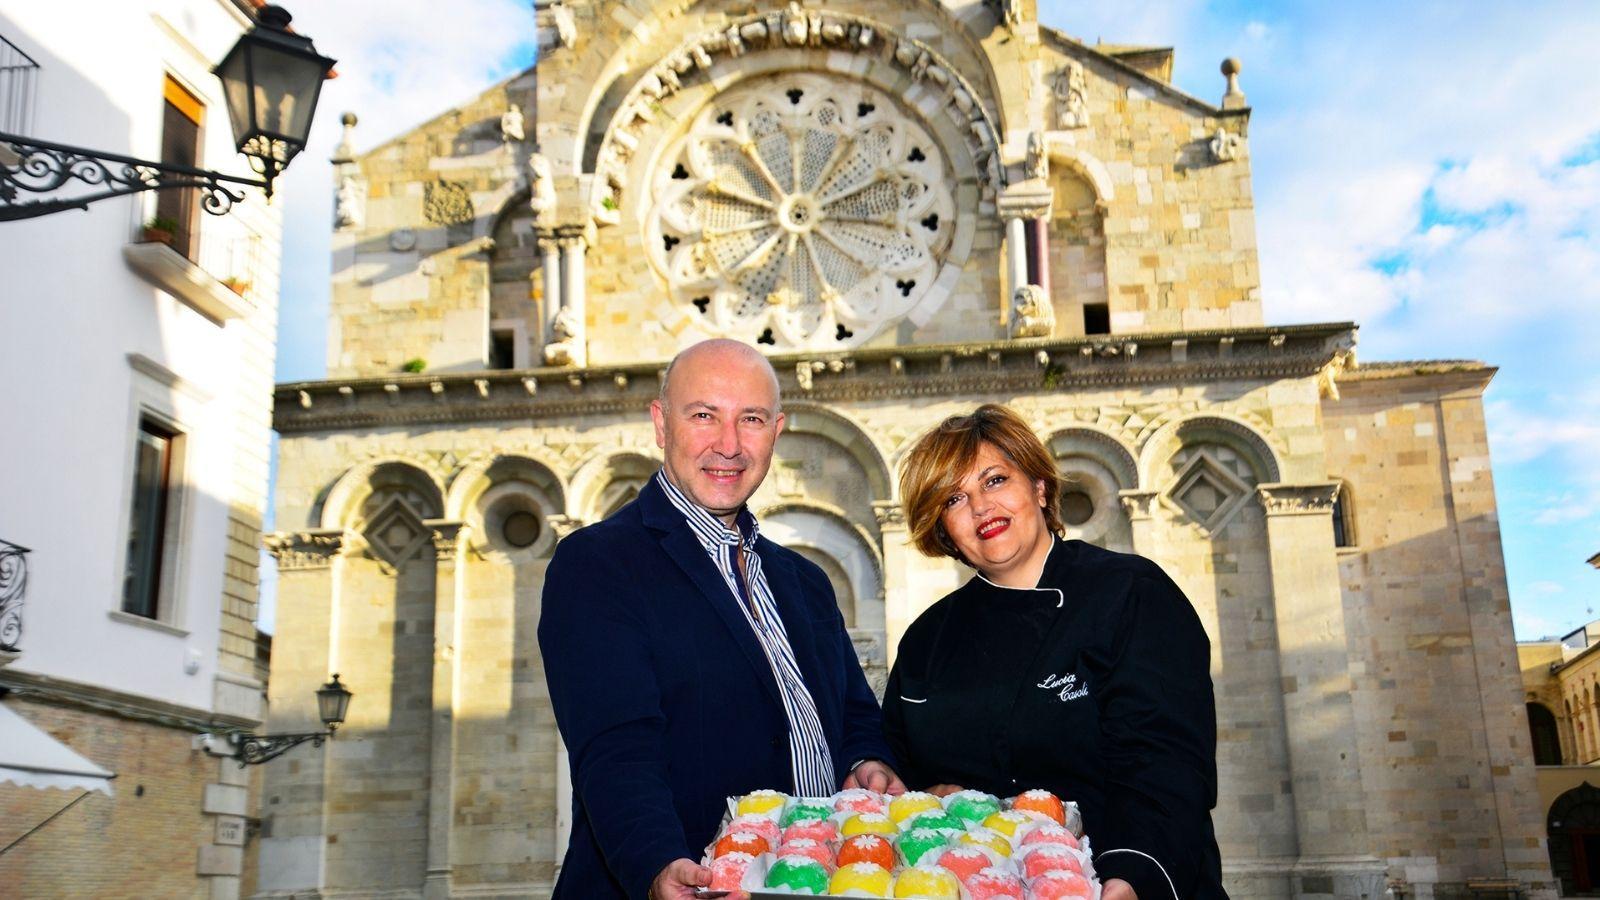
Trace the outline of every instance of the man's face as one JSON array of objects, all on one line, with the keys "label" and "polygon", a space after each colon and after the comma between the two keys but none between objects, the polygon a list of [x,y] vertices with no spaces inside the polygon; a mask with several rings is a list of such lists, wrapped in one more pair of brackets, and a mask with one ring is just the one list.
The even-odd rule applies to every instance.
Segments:
[{"label": "man's face", "polygon": [[731,525],[736,514],[761,483],[770,466],[774,444],[784,424],[772,375],[765,362],[748,350],[711,348],[683,356],[672,368],[666,397],[651,404],[657,442],[663,450],[668,478],[685,496]]}]

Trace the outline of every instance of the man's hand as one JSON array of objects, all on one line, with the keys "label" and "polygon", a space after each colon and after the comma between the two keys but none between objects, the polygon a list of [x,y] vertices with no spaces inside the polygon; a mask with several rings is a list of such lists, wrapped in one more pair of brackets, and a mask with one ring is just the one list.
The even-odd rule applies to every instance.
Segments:
[{"label": "man's hand", "polygon": [[1136,893],[1129,883],[1120,879],[1110,879],[1103,884],[1102,900],[1137,900]]},{"label": "man's hand", "polygon": [[685,858],[670,862],[658,875],[651,884],[649,891],[649,900],[693,900],[695,889],[710,885],[711,873],[709,869]]},{"label": "man's hand", "polygon": [[843,782],[842,789],[863,788],[876,792],[892,795],[898,795],[906,792],[906,786],[896,773],[886,764],[878,760],[866,760],[855,767]]},{"label": "man's hand", "polygon": [[928,788],[926,792],[938,797],[943,798],[965,789],[961,786],[952,784],[939,784]]}]

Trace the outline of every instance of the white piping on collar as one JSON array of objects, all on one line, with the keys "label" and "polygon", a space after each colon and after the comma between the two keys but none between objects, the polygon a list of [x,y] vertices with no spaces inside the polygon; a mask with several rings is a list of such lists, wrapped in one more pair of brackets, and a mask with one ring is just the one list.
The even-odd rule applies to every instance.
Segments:
[{"label": "white piping on collar", "polygon": [[1103,851],[1097,855],[1101,857],[1117,853],[1133,853],[1146,858],[1156,865],[1166,880],[1172,893],[1174,900],[1180,900],[1170,876],[1160,862],[1154,857],[1149,854],[1139,850],[1128,848],[1120,848]]},{"label": "white piping on collar", "polygon": [[[1014,587],[993,582],[983,575],[982,570],[976,570],[977,577],[986,583],[994,587],[1006,590],[1023,591],[1047,591],[1056,593],[1058,597],[1057,609],[1064,606],[1064,592],[1057,588],[1025,587]],[[1036,585],[1042,577],[1044,568],[1048,565],[1049,557],[1056,551],[1056,538],[1052,535],[1052,546],[1040,571],[1035,580]]]}]

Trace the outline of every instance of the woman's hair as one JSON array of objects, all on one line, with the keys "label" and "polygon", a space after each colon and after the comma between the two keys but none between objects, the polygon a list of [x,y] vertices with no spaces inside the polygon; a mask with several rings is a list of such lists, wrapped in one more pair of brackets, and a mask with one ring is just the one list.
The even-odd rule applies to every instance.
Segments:
[{"label": "woman's hair", "polygon": [[902,465],[900,485],[911,541],[920,552],[929,557],[947,556],[968,563],[956,547],[941,522],[942,510],[975,460],[982,443],[989,443],[1002,453],[1031,482],[1044,481],[1044,515],[1047,529],[1059,536],[1064,529],[1057,507],[1062,482],[1050,453],[1028,425],[1013,411],[999,404],[984,404],[968,415],[951,416],[919,438]]}]

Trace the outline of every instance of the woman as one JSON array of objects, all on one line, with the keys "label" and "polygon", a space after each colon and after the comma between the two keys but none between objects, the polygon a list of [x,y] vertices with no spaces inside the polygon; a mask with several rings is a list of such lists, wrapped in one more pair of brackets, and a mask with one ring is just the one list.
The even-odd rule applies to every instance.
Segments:
[{"label": "woman", "polygon": [[1056,509],[1060,483],[1051,455],[1018,415],[999,405],[983,405],[970,415],[951,417],[919,440],[905,462],[901,481],[911,540],[924,555],[953,557],[977,570],[977,576],[927,609],[904,634],[885,694],[884,725],[907,785],[943,794],[967,787],[1002,796],[1042,787],[1079,804],[1106,900],[1223,900],[1220,859],[1209,814],[1216,797],[1215,726],[1208,639],[1192,607],[1176,585],[1150,560],[1058,538],[1063,528]]}]

